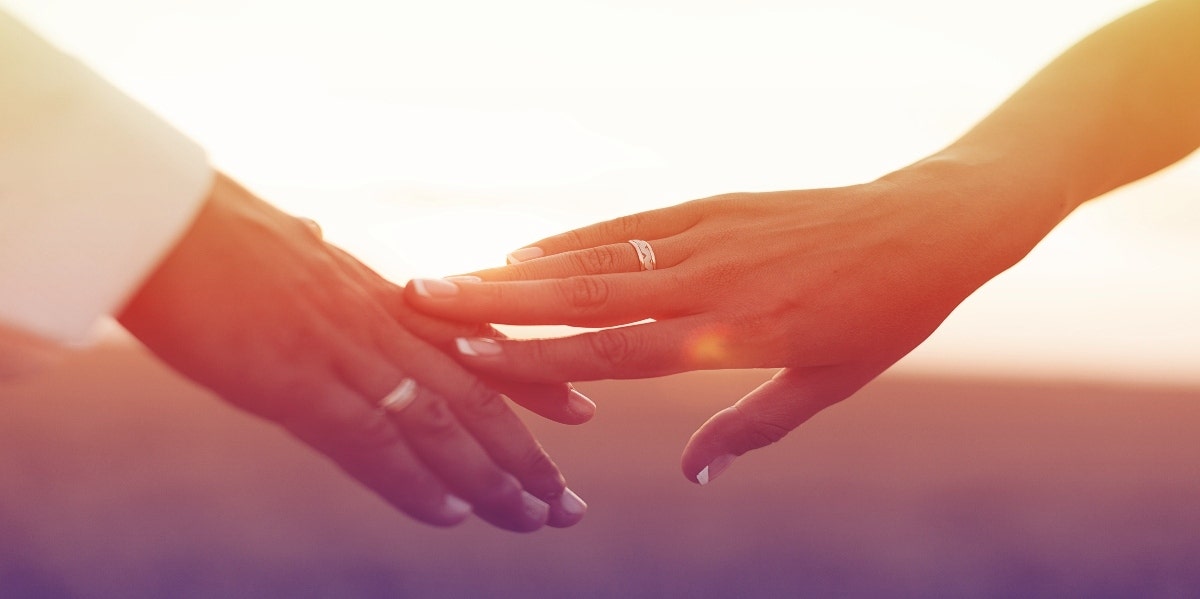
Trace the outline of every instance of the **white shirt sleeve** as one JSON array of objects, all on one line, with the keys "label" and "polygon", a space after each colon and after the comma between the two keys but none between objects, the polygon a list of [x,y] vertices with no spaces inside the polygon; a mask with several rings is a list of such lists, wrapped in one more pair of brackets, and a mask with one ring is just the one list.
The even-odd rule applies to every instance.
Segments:
[{"label": "white shirt sleeve", "polygon": [[[0,336],[0,344],[25,335],[65,343],[83,341],[98,318],[119,308],[184,232],[207,194],[214,177],[203,150],[172,127],[0,10],[0,327],[21,334]],[[0,347],[0,361],[13,349]]]}]

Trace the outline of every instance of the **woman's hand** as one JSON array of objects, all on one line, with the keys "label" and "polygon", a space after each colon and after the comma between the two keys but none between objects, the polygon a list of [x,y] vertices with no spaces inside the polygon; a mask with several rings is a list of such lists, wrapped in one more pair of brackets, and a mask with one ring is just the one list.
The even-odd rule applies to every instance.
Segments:
[{"label": "woman's hand", "polygon": [[[557,339],[513,342],[470,337],[457,343],[464,362],[479,371],[536,382],[651,377],[695,369],[785,367],[774,378],[708,421],[692,438],[683,456],[684,475],[705,484],[736,456],[775,441],[826,407],[849,396],[923,341],[966,296],[1029,250],[1031,235],[1004,236],[996,223],[1020,213],[1013,206],[939,188],[938,178],[906,174],[859,186],[832,189],[719,196],[616,219],[545,239],[510,255],[510,266],[474,273],[479,279],[410,281],[406,299],[419,310],[443,318],[528,325],[553,323],[599,328],[651,319],[655,321]],[[645,272],[630,239],[648,240],[656,257],[656,269]]]},{"label": "woman's hand", "polygon": [[[490,331],[478,327],[440,323],[402,309],[402,293],[346,254],[322,241],[318,230],[273,208],[223,177],[218,177],[213,192],[190,229],[119,315],[119,320],[166,363],[238,407],[278,423],[411,517],[436,525],[456,524],[473,512],[496,526],[517,531],[574,524],[581,519],[587,506],[567,488],[558,469],[499,394],[411,331],[451,347],[451,334]],[[508,386],[540,412],[571,423],[588,419],[593,406],[573,396],[564,385],[520,383]],[[385,409],[388,396],[397,400],[402,409]]]}]

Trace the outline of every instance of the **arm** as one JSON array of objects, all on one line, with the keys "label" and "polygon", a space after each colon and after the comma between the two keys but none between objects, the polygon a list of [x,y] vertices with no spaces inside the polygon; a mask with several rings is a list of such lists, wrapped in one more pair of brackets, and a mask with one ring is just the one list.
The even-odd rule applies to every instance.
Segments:
[{"label": "arm", "polygon": [[[404,306],[398,289],[316,234],[312,228],[259,199],[224,176],[214,176],[200,148],[76,62],[0,12],[0,282],[0,375],[27,369],[56,342],[83,340],[96,317],[113,313],[140,341],[176,370],[240,408],[278,423],[404,512],[424,522],[449,526],[475,513],[498,527],[521,531],[578,523],[587,507],[567,489],[561,473],[495,389],[511,393],[541,413],[569,423],[587,421],[594,406],[565,386],[478,379],[445,354],[456,334],[495,335],[486,326],[449,324],[412,313]],[[408,378],[418,383],[403,410],[383,410],[379,403]]]},{"label": "arm", "polygon": [[[399,290],[337,248],[323,241],[307,223],[286,215],[221,175],[186,233],[119,312],[118,320],[167,364],[239,408],[282,426],[402,511],[424,522],[437,525],[456,524],[473,512],[498,527],[519,531],[535,530],[545,524],[568,526],[580,521],[587,506],[567,489],[559,471],[500,394],[409,330],[417,318],[398,309]],[[403,393],[404,409],[387,410],[382,402],[408,378],[416,382],[415,393]],[[481,332],[478,326],[461,325],[456,329]]]},{"label": "arm", "polygon": [[[849,396],[925,340],[965,297],[1020,259],[1079,203],[1176,161],[1200,145],[1200,1],[1162,0],[1103,28],[1061,56],[964,137],[936,155],[870,183],[845,188],[718,196],[617,219],[538,241],[510,258],[511,266],[476,273],[482,282],[431,280],[411,283],[406,293],[412,305],[441,317],[521,324],[558,323],[597,327],[655,320],[561,339],[522,342],[464,339],[458,345],[468,363],[484,371],[539,381],[645,377],[703,368],[785,367],[772,379],[708,421],[692,438],[682,457],[685,476],[704,484],[712,479],[736,456],[773,442],[829,406]],[[643,272],[628,239],[649,240],[657,256],[657,270]]]},{"label": "arm", "polygon": [[78,342],[85,340],[96,318],[114,311],[184,231],[212,185],[212,171],[201,148],[85,68],[0,11],[0,219],[0,277],[5,289],[0,295],[0,324],[55,341]]},{"label": "arm", "polygon": [[1200,7],[1196,0],[1159,0],[1112,23],[1075,45],[1045,68],[966,135],[930,160],[947,160],[980,169],[976,176],[1003,189],[1002,181],[1022,181],[1021,188],[1005,191],[1033,195],[1037,202],[1058,208],[1064,216],[1083,202],[1170,165],[1200,147]]},{"label": "arm", "polygon": [[1159,0],[1127,15],[1093,33],[1061,55],[964,136],[945,149],[884,179],[899,185],[934,186],[965,197],[985,198],[992,207],[980,206],[978,201],[963,204],[965,209],[983,211],[1005,234],[1008,246],[995,248],[999,261],[981,273],[990,278],[1024,256],[1045,234],[1082,203],[1173,164],[1200,146],[1200,2],[1193,0]]}]

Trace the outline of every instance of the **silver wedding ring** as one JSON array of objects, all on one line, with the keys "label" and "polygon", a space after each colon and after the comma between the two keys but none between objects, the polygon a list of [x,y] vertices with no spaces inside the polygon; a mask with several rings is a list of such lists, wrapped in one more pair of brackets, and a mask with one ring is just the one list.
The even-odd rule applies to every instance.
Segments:
[{"label": "silver wedding ring", "polygon": [[385,412],[398,413],[408,406],[416,399],[418,392],[418,385],[412,378],[404,378],[394,389],[378,402],[379,409]]},{"label": "silver wedding ring", "polygon": [[648,271],[654,270],[656,266],[656,260],[654,252],[650,244],[643,240],[634,239],[627,242],[632,245],[636,251],[643,270]]}]

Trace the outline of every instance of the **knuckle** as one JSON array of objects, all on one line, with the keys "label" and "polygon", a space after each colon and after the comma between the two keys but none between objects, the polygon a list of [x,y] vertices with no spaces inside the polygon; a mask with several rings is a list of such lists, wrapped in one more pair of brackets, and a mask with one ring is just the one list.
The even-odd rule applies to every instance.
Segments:
[{"label": "knuckle", "polygon": [[526,280],[538,278],[535,270],[530,266],[529,262],[518,262],[520,263],[506,265],[504,268],[508,275],[502,280]]},{"label": "knuckle", "polygon": [[643,226],[645,219],[644,215],[639,213],[620,217],[611,221],[611,231],[614,237],[633,238],[639,236],[639,231],[643,230]]},{"label": "knuckle", "polygon": [[298,413],[290,418],[284,425],[305,439],[314,441],[323,448],[339,454],[359,455],[378,452],[392,446],[398,439],[395,430],[384,416],[373,411],[357,409],[361,406],[351,406],[335,402],[326,402],[318,406],[311,406],[302,415]]},{"label": "knuckle", "polygon": [[631,362],[635,351],[634,342],[623,332],[619,330],[612,330],[594,334],[589,337],[590,348],[593,355],[606,365],[613,368],[621,368]]},{"label": "knuckle", "polygon": [[460,403],[466,416],[478,420],[493,419],[504,415],[510,411],[504,396],[490,389],[480,382],[475,381],[466,392],[464,401]]},{"label": "knuckle", "polygon": [[426,400],[415,403],[405,410],[404,414],[409,425],[415,430],[419,431],[421,435],[432,437],[445,437],[453,435],[457,431],[458,423],[456,419],[445,402],[439,399],[426,398]]},{"label": "knuckle", "polygon": [[[597,224],[594,229],[595,236],[607,240],[630,239],[638,236],[645,218],[641,213],[623,216]],[[577,235],[572,241],[580,243],[575,247],[585,247],[592,244],[587,242],[583,235]]]},{"label": "knuckle", "polygon": [[597,274],[611,272],[617,267],[618,259],[612,246],[599,246],[575,252],[568,255],[574,271],[589,274]]},{"label": "knuckle", "polygon": [[520,471],[528,478],[539,481],[539,491],[546,493],[552,493],[565,489],[565,480],[557,466],[541,446],[534,444],[520,457],[519,464]]},{"label": "knuckle", "polygon": [[520,347],[520,362],[524,364],[531,364],[542,365],[551,364],[558,356],[549,350],[545,341],[540,341],[535,340],[527,341],[515,347]]},{"label": "knuckle", "polygon": [[581,248],[590,245],[585,237],[580,230],[571,230],[562,234],[566,243],[569,248]]},{"label": "knuckle", "polygon": [[747,419],[748,425],[747,429],[750,441],[758,446],[764,446],[776,443],[783,439],[792,429],[766,419],[760,418],[747,414],[743,410],[743,414]]},{"label": "knuckle", "polygon": [[565,279],[560,283],[560,289],[564,301],[569,307],[580,310],[592,310],[603,306],[607,303],[610,291],[607,283],[595,277],[582,276]]}]

